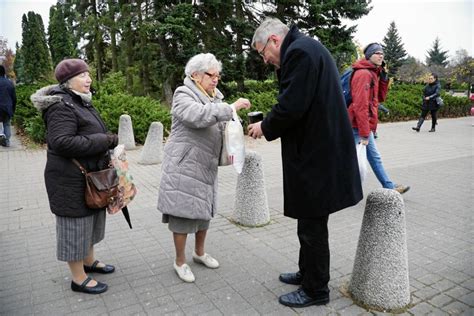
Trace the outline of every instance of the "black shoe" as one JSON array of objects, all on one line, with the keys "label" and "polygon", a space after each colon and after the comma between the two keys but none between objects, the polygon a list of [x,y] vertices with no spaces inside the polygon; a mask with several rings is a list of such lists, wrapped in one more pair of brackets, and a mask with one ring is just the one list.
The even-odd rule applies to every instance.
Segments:
[{"label": "black shoe", "polygon": [[89,287],[85,286],[93,279],[89,277],[80,285],[76,284],[73,280],[71,283],[71,287],[72,291],[85,293],[90,294],[99,294],[105,292],[108,288],[107,284],[103,283],[97,281],[97,285],[93,287]]},{"label": "black shoe", "polygon": [[286,306],[299,308],[301,307],[305,307],[313,305],[324,305],[329,303],[329,295],[323,297],[315,298],[310,297],[306,294],[302,288],[295,291],[285,294],[279,297],[279,303]]},{"label": "black shoe", "polygon": [[90,267],[85,265],[84,266],[84,271],[87,273],[95,272],[103,274],[107,274],[112,273],[115,271],[115,267],[112,265],[107,265],[107,264],[103,267],[97,267],[97,265],[99,262],[97,259]]},{"label": "black shoe", "polygon": [[7,141],[6,136],[4,134],[0,134],[0,145],[4,147],[6,147]]},{"label": "black shoe", "polygon": [[420,131],[420,128],[416,127],[412,127],[412,129],[418,132]]},{"label": "black shoe", "polygon": [[435,128],[432,128],[428,131],[431,132],[435,132]]},{"label": "black shoe", "polygon": [[302,281],[303,281],[303,277],[299,271],[295,273],[286,273],[280,274],[279,279],[282,282],[287,284],[300,285],[301,285]]}]

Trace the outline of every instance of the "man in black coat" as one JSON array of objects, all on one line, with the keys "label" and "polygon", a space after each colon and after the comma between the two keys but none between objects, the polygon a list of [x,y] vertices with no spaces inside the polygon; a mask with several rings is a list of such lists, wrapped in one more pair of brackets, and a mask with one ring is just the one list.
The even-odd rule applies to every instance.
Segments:
[{"label": "man in black coat", "polygon": [[16,105],[16,95],[15,88],[12,82],[5,76],[6,72],[4,66],[0,64],[0,145],[6,147],[10,147],[11,127],[11,119],[15,111]]},{"label": "man in black coat", "polygon": [[277,70],[279,85],[278,102],[262,121],[248,126],[249,135],[255,138],[263,136],[269,141],[280,137],[282,154],[284,201],[284,215],[298,220],[297,232],[300,243],[299,264],[299,271],[295,273],[285,273],[280,275],[280,280],[285,283],[302,285],[297,291],[283,295],[278,299],[281,304],[293,307],[303,307],[311,305],[322,305],[329,302],[329,268],[328,219],[330,214],[358,203],[362,198],[362,190],[354,142],[335,62],[326,48],[319,42],[300,33],[296,26],[289,28],[277,19],[269,18],[262,22],[253,37],[252,46],[262,57],[265,63],[273,64]]}]

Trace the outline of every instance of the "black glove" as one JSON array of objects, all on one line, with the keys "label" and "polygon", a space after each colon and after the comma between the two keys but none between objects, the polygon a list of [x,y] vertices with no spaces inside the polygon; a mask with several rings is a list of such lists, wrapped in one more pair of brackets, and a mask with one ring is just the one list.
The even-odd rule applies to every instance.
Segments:
[{"label": "black glove", "polygon": [[107,133],[108,148],[111,149],[115,148],[118,144],[118,135],[116,134],[111,133]]}]

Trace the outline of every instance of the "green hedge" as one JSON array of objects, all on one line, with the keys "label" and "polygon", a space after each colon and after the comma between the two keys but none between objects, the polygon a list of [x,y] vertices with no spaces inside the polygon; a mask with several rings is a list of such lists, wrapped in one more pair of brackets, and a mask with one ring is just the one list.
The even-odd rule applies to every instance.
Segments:
[{"label": "green hedge", "polygon": [[171,117],[169,110],[157,101],[153,99],[145,97],[136,97],[120,93],[112,95],[104,94],[92,102],[101,115],[109,130],[116,133],[118,130],[119,119],[122,114],[127,114],[131,116],[136,142],[144,144],[148,130],[151,123],[157,121],[162,123],[164,128],[164,135],[166,136],[170,133]]},{"label": "green hedge", "polygon": [[[145,97],[136,97],[122,93],[116,93],[112,95],[107,94],[105,90],[93,97],[93,104],[101,115],[108,129],[113,132],[118,132],[119,115],[126,114],[131,116],[133,124],[135,138],[138,143],[144,143],[150,124],[155,121],[161,122],[164,127],[164,135],[167,136],[170,130],[171,120],[169,109],[163,106],[156,100]],[[19,130],[28,136],[34,142],[41,143],[45,143],[45,127],[40,113],[32,104],[29,97],[38,89],[50,83],[35,85],[20,85],[16,87],[17,97],[17,107],[13,122]],[[114,91],[114,87],[109,87],[109,91]]]},{"label": "green hedge", "polygon": [[[147,97],[135,97],[124,93],[124,79],[119,73],[103,81],[98,94],[94,96],[93,103],[100,113],[110,131],[117,132],[120,114],[129,114],[132,119],[136,141],[140,143],[144,143],[151,122],[158,121],[163,124],[165,137],[169,134],[171,126],[171,116],[168,108],[162,105],[157,100]],[[393,121],[410,120],[418,118],[421,108],[423,84],[400,84],[396,83],[392,85],[384,104],[390,111],[390,116],[380,113],[380,121]],[[40,113],[31,105],[30,95],[47,83],[40,85],[17,85],[17,110],[14,117],[14,124],[34,141],[38,143],[44,143],[45,129]],[[237,93],[235,83],[225,83],[225,89],[232,93],[227,96],[226,101],[231,103],[240,97],[247,98],[252,102],[252,109],[239,112],[246,125],[246,116],[249,111],[261,111],[266,114],[276,102],[277,86],[275,81],[269,80],[260,82],[250,80],[245,82],[248,91],[243,93]],[[439,112],[439,117],[457,117],[469,115],[470,103],[468,97],[453,97],[443,92],[444,105]]]},{"label": "green hedge", "polygon": [[16,110],[13,119],[13,123],[19,130],[25,134],[32,140],[37,143],[44,143],[45,135],[45,127],[40,113],[32,104],[29,97],[40,88],[49,84],[44,82],[44,84],[30,85],[20,85],[16,86],[17,102]]},{"label": "green hedge", "polygon": [[[410,120],[418,118],[421,112],[423,89],[425,85],[419,84],[393,84],[390,88],[384,105],[390,110],[390,114],[388,116],[383,113],[379,113],[380,121],[399,121]],[[458,117],[468,115],[470,110],[470,100],[466,97],[454,97],[442,91],[442,97],[444,101],[444,106],[439,109],[438,117]]]},{"label": "green hedge", "polygon": [[[388,93],[387,100],[383,103],[390,111],[389,116],[380,111],[379,118],[381,122],[396,121],[401,121],[417,119],[420,115],[422,102],[423,84],[392,84]],[[257,86],[260,93],[255,92],[241,93],[237,93],[229,97],[227,101],[232,102],[239,97],[248,98],[252,103],[252,108],[247,111],[242,111],[241,117],[246,117],[246,113],[250,111],[261,111],[266,114],[276,102],[277,90],[276,83],[267,82],[263,85]],[[445,105],[441,107],[438,113],[438,117],[459,117],[469,115],[471,106],[468,97],[454,97],[442,91],[442,95]]]}]

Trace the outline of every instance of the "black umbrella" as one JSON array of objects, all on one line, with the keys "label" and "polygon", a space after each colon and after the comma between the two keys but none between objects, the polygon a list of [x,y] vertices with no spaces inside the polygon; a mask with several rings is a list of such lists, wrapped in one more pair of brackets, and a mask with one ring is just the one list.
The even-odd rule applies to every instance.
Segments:
[{"label": "black umbrella", "polygon": [[132,228],[132,227],[129,213],[128,208],[127,206],[126,206],[122,208],[122,211],[125,218],[130,228],[131,230]]}]

